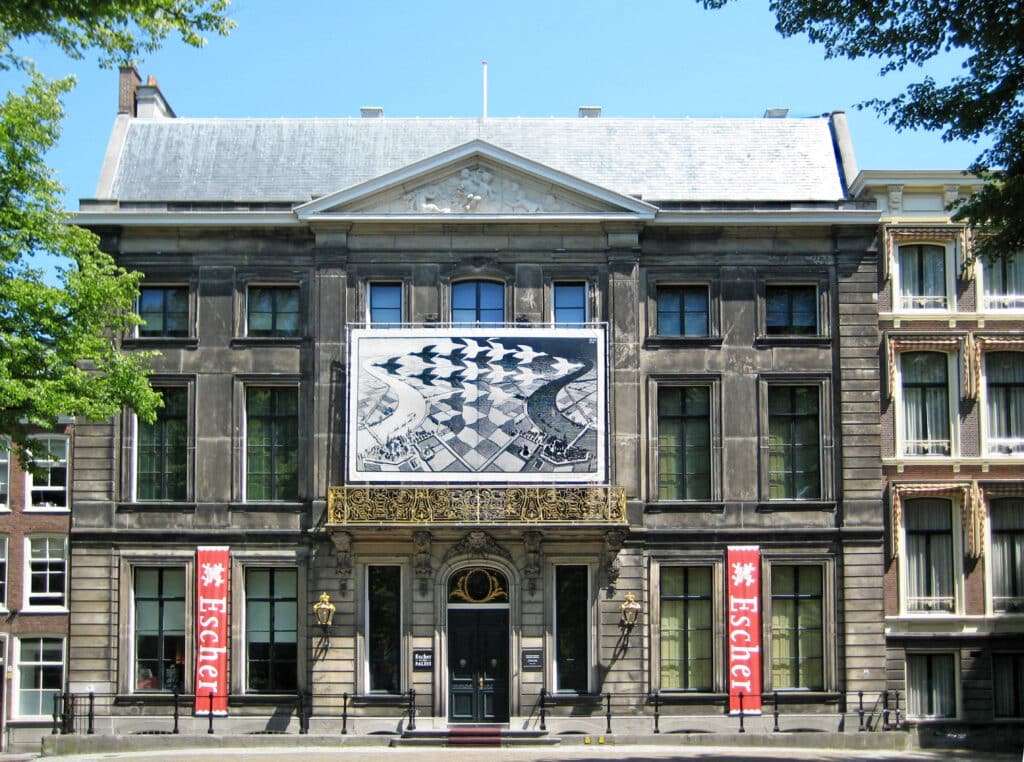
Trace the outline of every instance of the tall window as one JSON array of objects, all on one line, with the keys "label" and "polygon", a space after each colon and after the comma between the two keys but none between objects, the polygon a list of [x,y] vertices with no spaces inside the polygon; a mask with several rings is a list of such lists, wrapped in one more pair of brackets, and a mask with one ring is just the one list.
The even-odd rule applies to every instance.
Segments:
[{"label": "tall window", "polygon": [[993,610],[997,612],[1024,613],[1024,498],[1004,498],[991,500],[989,504],[989,519],[991,530],[991,562]]},{"label": "tall window", "polygon": [[135,678],[135,691],[182,692],[184,684],[185,624],[185,574],[182,568],[139,568],[134,569]]},{"label": "tall window", "polygon": [[1024,260],[1019,255],[1015,257],[1001,257],[993,261],[983,261],[983,308],[990,310],[1015,310],[1024,309]]},{"label": "tall window", "polygon": [[502,283],[480,280],[470,280],[452,284],[452,323],[488,324],[494,325],[503,323],[505,318],[504,287]]},{"label": "tall window", "polygon": [[951,718],[956,716],[956,683],[957,677],[953,653],[912,653],[907,655],[908,685],[908,711],[913,716],[923,718]]},{"label": "tall window", "polygon": [[990,454],[1024,454],[1024,352],[995,352],[985,354],[987,411],[988,416],[987,449]]},{"label": "tall window", "polygon": [[768,335],[814,335],[818,333],[817,288],[812,285],[767,285],[766,290],[766,331]]},{"label": "tall window", "polygon": [[33,438],[32,470],[27,473],[29,505],[34,508],[68,508],[68,481],[67,436],[41,436]]},{"label": "tall window", "polygon": [[402,296],[402,284],[395,282],[371,282],[368,286],[369,294],[368,298],[369,306],[369,321],[371,325],[376,326],[396,325],[403,323]]},{"label": "tall window", "polygon": [[908,352],[901,355],[904,436],[903,451],[905,455],[948,455],[952,453],[948,373],[948,359],[946,354],[933,352]]},{"label": "tall window", "polygon": [[661,500],[706,500],[711,498],[710,395],[710,389],[706,387],[663,387],[658,389],[658,495]]},{"label": "tall window", "polygon": [[45,637],[21,637],[19,641],[18,660],[18,715],[23,716],[50,716],[53,711],[54,696],[62,691],[64,672],[64,642],[61,638]]},{"label": "tall window", "polygon": [[996,717],[1019,718],[1024,717],[1024,653],[995,653],[993,657],[994,714]]},{"label": "tall window", "polygon": [[275,501],[295,499],[298,495],[298,394],[295,388],[263,388],[251,387],[246,390],[246,435],[247,501]]},{"label": "tall window", "polygon": [[28,557],[28,572],[27,603],[29,607],[65,607],[65,588],[67,545],[66,537],[31,537],[27,539]]},{"label": "tall window", "polygon": [[713,687],[712,609],[712,567],[678,567],[662,566],[660,577],[660,672],[662,690],[710,691]]},{"label": "tall window", "polygon": [[370,692],[399,693],[401,689],[401,568],[396,566],[370,566],[368,570],[367,603],[368,607],[367,640],[369,675]]},{"label": "tall window", "polygon": [[589,655],[588,642],[590,627],[588,595],[588,567],[580,565],[556,566],[555,615],[555,638],[556,690],[564,692],[586,693],[588,689]]},{"label": "tall window", "polygon": [[296,571],[292,569],[246,569],[246,633],[248,690],[256,692],[291,692],[297,688],[297,596]]},{"label": "tall window", "polygon": [[931,245],[906,245],[899,247],[899,284],[900,288],[899,301],[900,308],[904,310],[927,309],[947,309],[949,305],[946,269],[946,247]]},{"label": "tall window", "polygon": [[789,566],[773,565],[771,570],[772,606],[771,620],[772,684],[775,689],[792,688],[819,690],[824,688],[823,577],[821,566]]},{"label": "tall window", "polygon": [[0,608],[5,609],[8,607],[7,588],[8,566],[8,536],[0,536]]},{"label": "tall window", "polygon": [[5,440],[0,440],[0,509],[10,508],[10,460],[11,454],[9,449],[10,445],[9,441]]},{"label": "tall window", "polygon": [[904,501],[907,556],[907,585],[906,610],[913,613],[936,612],[953,612],[955,607],[952,520],[950,500],[929,498],[919,498]]},{"label": "tall window", "polygon": [[164,405],[157,410],[157,419],[152,423],[138,422],[137,500],[151,501],[181,501],[187,498],[187,470],[188,454],[187,441],[188,419],[188,389],[181,387],[161,389]]},{"label": "tall window", "polygon": [[553,297],[553,320],[556,325],[581,325],[587,322],[587,287],[585,282],[557,282],[552,285]]},{"label": "tall window", "polygon": [[189,333],[189,301],[188,288],[184,286],[162,286],[160,287],[141,287],[138,305],[138,315],[144,322],[138,328],[138,336],[143,337],[186,337]]},{"label": "tall window", "polygon": [[253,286],[248,289],[247,318],[247,335],[254,337],[283,337],[298,336],[300,331],[300,296],[298,286]]},{"label": "tall window", "polygon": [[681,285],[677,286],[657,286],[657,332],[659,336],[676,336],[699,337],[708,336],[710,332],[709,309],[709,288],[703,285]]},{"label": "tall window", "polygon": [[769,493],[771,499],[816,499],[821,497],[821,480],[819,390],[816,386],[780,386],[768,387],[769,458]]}]

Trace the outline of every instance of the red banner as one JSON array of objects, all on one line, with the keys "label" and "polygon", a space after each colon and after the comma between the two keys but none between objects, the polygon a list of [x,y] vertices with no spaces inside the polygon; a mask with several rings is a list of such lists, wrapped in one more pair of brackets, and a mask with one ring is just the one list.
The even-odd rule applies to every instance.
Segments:
[{"label": "red banner", "polygon": [[759,546],[729,546],[727,550],[728,576],[728,632],[729,706],[730,714],[762,714],[760,586],[760,561]]},{"label": "red banner", "polygon": [[227,621],[228,617],[230,555],[229,547],[198,547],[196,557],[197,600],[196,611],[196,630],[195,715],[227,715],[228,673],[227,663],[228,641]]}]

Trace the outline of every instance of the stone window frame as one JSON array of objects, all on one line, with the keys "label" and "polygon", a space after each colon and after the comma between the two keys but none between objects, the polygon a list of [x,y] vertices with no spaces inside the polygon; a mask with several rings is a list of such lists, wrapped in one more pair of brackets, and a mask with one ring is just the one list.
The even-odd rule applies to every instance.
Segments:
[{"label": "stone window frame", "polygon": [[[592,280],[586,276],[574,277],[570,275],[546,278],[544,286],[545,306],[545,316],[548,322],[554,327],[560,327],[577,328],[582,327],[595,321],[596,303],[596,288]],[[560,323],[556,322],[555,303],[555,291],[558,286],[579,285],[584,288],[584,319],[582,323]]]},{"label": "stone window frame", "polygon": [[187,424],[186,445],[188,449],[186,460],[186,495],[183,501],[140,501],[137,496],[137,473],[139,421],[134,412],[127,410],[123,413],[123,422],[125,443],[124,448],[125,455],[122,459],[121,492],[126,498],[125,503],[135,506],[167,506],[172,505],[176,508],[188,507],[195,504],[195,482],[197,449],[196,442],[196,377],[192,375],[161,375],[150,376],[150,384],[154,389],[173,388],[185,388],[187,392]]},{"label": "stone window frame", "polygon": [[[595,661],[599,646],[596,640],[598,629],[598,609],[596,568],[588,559],[558,556],[548,557],[548,566],[546,572],[547,589],[552,591],[547,608],[552,626],[545,636],[549,640],[547,649],[549,693],[553,696],[565,696],[588,695],[593,691],[595,683]],[[558,689],[557,649],[557,567],[577,566],[586,568],[587,576],[587,588],[586,599],[590,621],[588,631],[586,660],[587,666],[587,684],[584,693]],[[635,638],[641,635],[635,632]]]},{"label": "stone window frame", "polygon": [[[199,342],[197,326],[198,310],[198,282],[197,275],[183,276],[178,272],[166,274],[160,271],[147,271],[145,280],[140,285],[140,289],[153,288],[183,288],[187,290],[188,304],[188,330],[186,336],[140,335],[139,326],[133,326],[130,336],[126,337],[123,343],[124,348],[171,347],[196,347]],[[138,300],[136,300],[135,311],[138,316]]]},{"label": "stone window frame", "polygon": [[[236,272],[234,290],[234,336],[230,343],[232,347],[271,345],[278,346],[298,346],[306,341],[312,327],[310,311],[312,289],[309,273],[304,270],[295,269],[275,271],[264,270],[258,271],[243,270]],[[299,307],[299,326],[296,334],[283,336],[250,336],[248,332],[248,311],[249,289],[261,287],[272,288],[294,288],[298,289]]]},{"label": "stone window frame", "polygon": [[[514,294],[514,283],[512,278],[504,274],[487,271],[454,274],[442,280],[443,293],[442,306],[442,323],[455,326],[463,326],[468,328],[507,324],[511,322]],[[455,321],[453,313],[454,309],[454,287],[469,282],[483,282],[501,285],[502,291],[503,319],[495,323],[478,321],[472,322],[463,322]]]},{"label": "stone window frame", "polygon": [[[386,328],[399,327],[409,323],[410,308],[409,301],[411,293],[410,285],[407,279],[400,277],[375,276],[364,279],[361,283],[360,294],[361,298],[360,311],[361,319],[367,327]],[[400,303],[401,317],[399,323],[375,323],[371,318],[371,299],[373,287],[379,285],[397,285],[400,290]]]},{"label": "stone window frame", "polygon": [[[830,274],[815,267],[807,268],[780,267],[773,269],[770,273],[762,272],[758,274],[757,285],[757,321],[755,345],[762,346],[778,345],[813,346],[828,345],[832,339],[832,287]],[[812,287],[816,288],[817,328],[815,334],[769,334],[767,323],[767,292],[770,287],[784,287],[797,286]]]},{"label": "stone window frame", "polygon": [[[309,456],[304,445],[308,437],[309,420],[307,395],[308,389],[301,374],[242,374],[234,376],[232,405],[234,410],[233,453],[233,509],[257,508],[263,506],[276,511],[292,508],[299,511],[308,492],[308,480]],[[297,396],[298,439],[297,458],[297,494],[294,498],[278,501],[248,500],[247,495],[247,392],[248,388],[295,388]]]},{"label": "stone window frame", "polygon": [[[411,660],[409,656],[412,639],[409,626],[413,612],[412,574],[409,561],[395,556],[374,555],[363,557],[357,567],[354,574],[357,593],[355,597],[356,615],[354,623],[356,663],[354,667],[357,694],[362,697],[390,697],[404,694],[412,684]],[[370,690],[369,617],[369,568],[376,566],[398,567],[400,575],[399,590],[400,598],[399,605],[400,613],[399,684],[397,694]]]},{"label": "stone window frame", "polygon": [[[645,345],[650,347],[665,346],[721,346],[723,339],[721,332],[721,284],[720,275],[717,270],[702,268],[678,268],[656,267],[647,269],[645,276],[646,296],[644,300],[644,317],[646,321],[645,338]],[[658,288],[677,287],[697,286],[706,288],[708,295],[708,334],[703,336],[663,335],[658,333]]]}]

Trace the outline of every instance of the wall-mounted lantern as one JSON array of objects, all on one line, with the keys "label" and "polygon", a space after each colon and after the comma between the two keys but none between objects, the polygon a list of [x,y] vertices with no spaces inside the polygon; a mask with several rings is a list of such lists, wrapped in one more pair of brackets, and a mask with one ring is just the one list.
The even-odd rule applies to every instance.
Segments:
[{"label": "wall-mounted lantern", "polygon": [[620,627],[628,632],[631,631],[636,624],[642,608],[640,604],[633,593],[626,593],[624,601],[621,607],[621,612]]},{"label": "wall-mounted lantern", "polygon": [[331,601],[329,594],[326,592],[322,592],[318,602],[312,606],[318,623],[326,636],[330,627],[333,623],[333,617],[336,611],[336,607]]}]

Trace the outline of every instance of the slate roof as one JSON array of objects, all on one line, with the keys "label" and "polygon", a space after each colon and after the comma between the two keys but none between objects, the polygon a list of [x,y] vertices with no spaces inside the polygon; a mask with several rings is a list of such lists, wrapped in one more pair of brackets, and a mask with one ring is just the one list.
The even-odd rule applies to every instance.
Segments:
[{"label": "slate roof", "polygon": [[718,119],[534,118],[444,119],[372,118],[368,119],[130,119],[112,180],[110,198],[125,202],[302,202],[341,190],[477,139],[605,188],[651,202],[688,201],[760,202],[767,201],[838,201],[844,196],[828,118],[792,119]]}]

